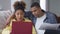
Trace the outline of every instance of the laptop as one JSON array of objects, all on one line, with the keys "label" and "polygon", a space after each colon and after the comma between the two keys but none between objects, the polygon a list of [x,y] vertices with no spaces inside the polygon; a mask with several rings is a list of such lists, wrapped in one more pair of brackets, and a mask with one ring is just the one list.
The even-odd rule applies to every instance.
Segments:
[{"label": "laptop", "polygon": [[23,22],[17,21],[13,21],[12,24],[12,30],[11,34],[32,34],[32,22]]}]

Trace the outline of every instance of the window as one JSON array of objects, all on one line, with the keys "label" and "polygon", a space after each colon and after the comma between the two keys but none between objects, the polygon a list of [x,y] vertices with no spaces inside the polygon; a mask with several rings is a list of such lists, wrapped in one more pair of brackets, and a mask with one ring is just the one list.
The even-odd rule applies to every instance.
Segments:
[{"label": "window", "polygon": [[46,11],[47,9],[46,4],[46,0],[40,0],[40,5],[42,9]]}]

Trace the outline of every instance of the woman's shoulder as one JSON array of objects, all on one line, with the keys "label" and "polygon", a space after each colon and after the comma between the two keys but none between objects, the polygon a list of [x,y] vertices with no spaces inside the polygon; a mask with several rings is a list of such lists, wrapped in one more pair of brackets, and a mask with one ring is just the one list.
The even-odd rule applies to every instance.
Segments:
[{"label": "woman's shoulder", "polygon": [[26,20],[23,22],[33,22],[27,18],[23,18]]},{"label": "woman's shoulder", "polygon": [[[24,18],[24,22],[32,22],[30,19],[26,18]],[[11,19],[11,21],[17,21],[15,19]]]},{"label": "woman's shoulder", "polygon": [[11,19],[11,21],[17,21],[15,19]]}]

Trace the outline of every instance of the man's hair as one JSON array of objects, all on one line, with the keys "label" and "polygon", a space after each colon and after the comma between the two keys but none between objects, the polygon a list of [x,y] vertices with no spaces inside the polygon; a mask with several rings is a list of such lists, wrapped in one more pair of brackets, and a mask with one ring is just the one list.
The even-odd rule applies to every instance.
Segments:
[{"label": "man's hair", "polygon": [[40,7],[40,4],[38,2],[33,2],[31,5],[31,7],[37,6],[35,7]]}]

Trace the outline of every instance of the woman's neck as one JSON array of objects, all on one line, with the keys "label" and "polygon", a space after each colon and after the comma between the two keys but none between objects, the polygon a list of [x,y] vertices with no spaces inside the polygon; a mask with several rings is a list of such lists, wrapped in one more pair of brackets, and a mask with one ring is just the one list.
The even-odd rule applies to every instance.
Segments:
[{"label": "woman's neck", "polygon": [[17,21],[24,21],[24,19],[17,19]]}]

